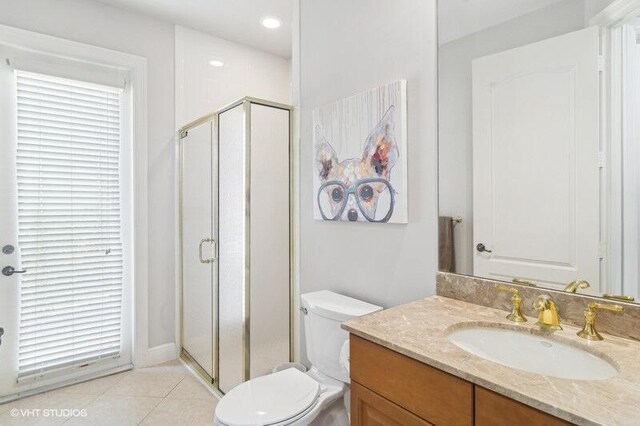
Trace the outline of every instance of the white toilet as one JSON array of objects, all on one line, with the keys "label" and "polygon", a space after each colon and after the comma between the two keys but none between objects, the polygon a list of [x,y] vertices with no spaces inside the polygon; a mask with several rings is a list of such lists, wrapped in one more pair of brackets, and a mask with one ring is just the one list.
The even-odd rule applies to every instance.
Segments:
[{"label": "white toilet", "polygon": [[348,388],[349,381],[348,362],[348,333],[341,329],[341,323],[349,319],[381,310],[381,307],[328,291],[319,291],[301,295],[307,357],[313,366],[306,374],[294,368],[288,369],[250,380],[234,388],[225,395],[218,404],[215,411],[216,423],[222,426],[282,426],[287,425],[304,426],[312,424],[320,426],[348,426]]}]

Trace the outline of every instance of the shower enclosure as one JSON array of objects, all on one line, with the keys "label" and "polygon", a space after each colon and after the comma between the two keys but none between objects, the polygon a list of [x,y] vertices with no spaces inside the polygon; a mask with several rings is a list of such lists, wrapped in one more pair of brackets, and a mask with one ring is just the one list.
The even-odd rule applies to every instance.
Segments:
[{"label": "shower enclosure", "polygon": [[253,98],[245,98],[189,124],[180,130],[180,219],[181,355],[202,377],[224,393],[243,381],[268,373],[277,364],[290,361],[292,356],[291,267],[291,175],[290,158],[291,136],[291,107]]}]

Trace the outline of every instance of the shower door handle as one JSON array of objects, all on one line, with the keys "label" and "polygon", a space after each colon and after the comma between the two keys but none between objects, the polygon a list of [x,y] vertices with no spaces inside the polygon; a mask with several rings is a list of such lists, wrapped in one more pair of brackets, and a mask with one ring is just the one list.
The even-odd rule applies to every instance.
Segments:
[{"label": "shower door handle", "polygon": [[[199,257],[199,261],[206,264],[214,262],[217,260],[216,254],[217,252],[217,244],[215,240],[211,238],[205,238],[200,241],[198,253]],[[210,241],[211,245],[211,257],[207,259],[203,259],[203,244]]]}]

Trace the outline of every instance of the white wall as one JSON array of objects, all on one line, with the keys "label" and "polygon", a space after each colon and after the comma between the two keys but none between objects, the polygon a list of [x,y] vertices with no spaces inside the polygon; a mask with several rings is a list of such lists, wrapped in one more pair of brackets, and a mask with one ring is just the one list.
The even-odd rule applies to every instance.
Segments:
[{"label": "white wall", "polygon": [[[246,46],[237,44],[164,22],[97,2],[85,0],[2,0],[0,7],[0,24],[12,26],[88,44],[147,57],[148,65],[147,97],[148,105],[149,258],[149,347],[175,342],[175,193],[175,129],[185,123],[243,96],[262,97],[285,103],[291,103],[290,61]],[[227,64],[221,69],[215,69],[208,64],[210,56],[221,57]],[[178,97],[180,101],[177,108],[173,88],[179,83]],[[174,73],[176,63],[181,64],[180,73]]]},{"label": "white wall", "polygon": [[583,28],[585,15],[584,0],[565,0],[548,7],[445,44],[440,46],[439,53],[439,196],[440,215],[453,216],[462,215],[465,219],[455,228],[456,266],[457,272],[471,274],[473,269],[472,157],[471,63],[473,59],[517,47]]},{"label": "white wall", "polygon": [[[437,262],[437,193],[436,88],[436,0],[378,0],[373,6],[370,0],[300,0],[300,52],[295,52],[293,57],[299,53],[300,69],[300,278],[301,292],[328,289],[388,307],[435,293],[435,277]],[[408,79],[408,154],[409,221],[408,225],[331,222],[313,220],[312,153],[312,110],[316,107],[399,79]]]},{"label": "white wall", "polygon": [[584,0],[585,4],[585,22],[586,22],[605,8],[615,0]]},{"label": "white wall", "polygon": [[174,174],[173,154],[174,150],[174,74],[173,29],[172,25],[92,1],[82,0],[2,0],[0,7],[0,24],[12,26],[71,40],[146,57],[148,61],[148,170],[149,194],[149,347],[174,342],[174,196],[173,192]]},{"label": "white wall", "polygon": [[[178,128],[204,115],[212,112],[244,96],[256,97],[287,104],[291,104],[291,61],[244,45],[232,42],[180,26],[175,26],[176,84],[176,127]],[[218,59],[224,62],[224,67],[214,67],[209,64],[210,59]]]}]

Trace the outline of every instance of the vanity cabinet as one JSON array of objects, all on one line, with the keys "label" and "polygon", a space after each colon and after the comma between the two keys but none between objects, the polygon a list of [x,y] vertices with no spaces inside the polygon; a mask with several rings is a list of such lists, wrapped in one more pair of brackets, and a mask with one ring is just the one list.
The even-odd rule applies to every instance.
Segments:
[{"label": "vanity cabinet", "polygon": [[365,339],[352,334],[350,338],[351,422],[353,426],[419,425],[488,426],[519,424],[553,426],[568,425],[572,424],[488,390]]},{"label": "vanity cabinet", "polygon": [[459,426],[468,426],[473,424],[474,388],[473,384],[367,340],[363,339],[352,334],[350,338],[350,375],[352,383],[351,404],[352,426],[384,425],[388,423],[365,422],[369,417],[355,412],[362,407],[367,408],[367,401],[359,401],[359,392],[353,392],[353,387],[362,386],[381,397],[377,407],[388,406],[388,411],[393,410],[396,406],[424,420],[429,424]]},{"label": "vanity cabinet", "polygon": [[530,425],[558,426],[571,425],[570,423],[538,410],[486,389],[479,386],[475,386],[475,426],[485,426]]},{"label": "vanity cabinet", "polygon": [[404,409],[398,405],[384,398],[378,394],[355,382],[352,382],[351,391],[351,421],[353,425],[367,425],[371,426],[376,425],[380,426],[384,425],[393,426],[429,426],[433,424],[422,419],[409,411]]}]

